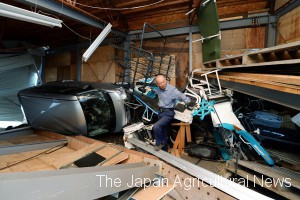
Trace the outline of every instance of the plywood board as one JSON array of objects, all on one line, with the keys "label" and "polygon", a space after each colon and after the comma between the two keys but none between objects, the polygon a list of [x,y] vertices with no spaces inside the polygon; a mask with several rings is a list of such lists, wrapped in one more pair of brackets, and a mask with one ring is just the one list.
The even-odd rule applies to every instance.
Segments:
[{"label": "plywood board", "polygon": [[103,62],[99,61],[99,62],[92,63],[88,62],[83,64],[82,67],[82,75],[81,79],[82,81],[101,82],[109,82],[114,83],[115,81],[115,64],[113,61],[109,61]]},{"label": "plywood board", "polygon": [[246,28],[246,47],[247,49],[258,48],[264,48],[265,34],[265,27],[253,27],[249,28]]},{"label": "plywood board", "polygon": [[244,49],[248,48],[246,46],[246,29],[233,29],[235,30],[230,30],[222,31],[221,34],[222,39],[221,40],[221,49],[224,50],[231,50]]},{"label": "plywood board", "polygon": [[115,72],[116,65],[112,59],[115,53],[115,49],[111,46],[102,46],[98,48],[95,51],[87,61],[88,62],[83,62],[82,66],[81,79],[82,81],[103,82],[109,82],[113,83],[116,81],[115,76]]},{"label": "plywood board", "polygon": [[17,165],[11,166],[11,167],[6,170],[9,170],[11,172],[22,172],[37,171],[52,170],[56,169],[54,167],[49,165],[49,164],[38,158],[30,160],[23,162]]},{"label": "plywood board", "polygon": [[15,153],[16,154],[2,155],[0,157],[0,168],[4,167],[9,165],[29,158],[33,156],[31,155],[36,155],[41,153],[45,151],[44,148],[43,150],[39,150],[27,152]]},{"label": "plywood board", "polygon": [[46,56],[45,75],[45,82],[54,81],[56,81],[58,76],[57,74],[58,70],[56,70],[60,67],[69,66],[71,65],[71,55],[70,51],[65,53],[58,54]]},{"label": "plywood board", "polygon": [[221,75],[225,75],[235,77],[240,77],[256,79],[263,81],[274,82],[283,83],[285,84],[296,85],[300,86],[300,76],[286,75],[267,74],[246,73],[230,72],[222,72],[218,74]]},{"label": "plywood board", "polygon": [[106,158],[108,158],[114,155],[115,155],[121,151],[110,146],[106,146],[106,147],[95,152],[98,154]]},{"label": "plywood board", "polygon": [[[202,44],[199,40],[199,42],[192,43],[192,63],[193,69],[196,69],[201,68],[203,60],[202,59]],[[192,39],[192,41],[194,41],[201,38],[201,35],[199,34],[193,34]]]},{"label": "plywood board", "polygon": [[87,147],[87,146],[91,144],[89,144],[83,141],[78,140],[73,137],[67,137],[68,143],[68,147],[72,149],[77,150]]},{"label": "plywood board", "polygon": [[53,139],[54,140],[59,140],[67,138],[65,137],[67,136],[63,135],[49,131],[41,130],[34,130],[34,134],[41,136],[42,136]]},{"label": "plywood board", "polygon": [[[277,90],[283,92],[294,94],[300,94],[300,87],[284,84],[274,82],[262,81],[257,79],[245,78],[238,77],[232,76],[221,75],[218,77],[222,80],[234,82],[242,83],[255,86]],[[215,78],[215,76],[213,75],[209,75],[209,77],[211,77]]]},{"label": "plywood board", "polygon": [[62,156],[67,157],[71,153],[75,151],[66,147],[58,147],[53,149],[39,150],[27,152],[23,152],[19,153],[0,156],[0,173],[11,172],[35,171],[48,170],[52,170],[56,169],[55,167],[51,165],[55,160],[56,156]]},{"label": "plywood board", "polygon": [[68,157],[64,156],[58,156],[58,157],[54,163],[52,165],[56,168],[58,169],[66,167],[71,164],[75,161],[87,155],[100,149],[101,148],[103,148],[103,145],[101,144],[95,143],[83,148],[68,155]]},{"label": "plywood board", "polygon": [[0,141],[0,145],[3,146],[4,144],[7,145],[11,145],[28,144],[37,143],[42,142],[53,141],[53,139],[45,136],[35,135],[37,134],[33,134],[29,135],[21,136],[9,139],[4,141]]},{"label": "plywood board", "polygon": [[275,11],[276,11],[284,6],[289,2],[292,0],[275,0],[274,12]]},{"label": "plywood board", "polygon": [[138,200],[156,200],[160,199],[170,192],[175,186],[170,184],[171,185],[161,186],[150,186],[145,188],[141,188],[138,192],[133,195],[132,198]]},{"label": "plywood board", "polygon": [[129,155],[123,152],[119,152],[121,153],[116,154],[109,158],[102,164],[101,165],[101,166],[105,166],[114,165],[122,162],[129,158]]},{"label": "plywood board", "polygon": [[298,7],[294,9],[285,15],[279,18],[278,23],[278,29],[277,40],[277,44],[284,44],[285,42],[289,42],[299,41],[300,39],[300,14],[299,16],[300,11],[300,7],[298,5]]}]

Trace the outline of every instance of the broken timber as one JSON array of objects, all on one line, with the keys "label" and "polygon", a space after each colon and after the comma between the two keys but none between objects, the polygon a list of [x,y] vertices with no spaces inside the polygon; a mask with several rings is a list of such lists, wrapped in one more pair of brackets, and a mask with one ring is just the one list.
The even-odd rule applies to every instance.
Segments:
[{"label": "broken timber", "polygon": [[[44,199],[48,198],[57,199],[95,199],[123,191],[128,190],[128,196],[139,199],[139,197],[145,195],[150,199],[157,199],[167,195],[176,199],[199,199],[199,197],[205,199],[233,199],[235,198],[218,189],[210,186],[206,183],[196,179],[198,184],[193,186],[186,182],[196,178],[188,174],[182,170],[177,169],[173,166],[160,160],[155,156],[127,149],[113,144],[109,144],[99,141],[81,136],[65,136],[51,132],[45,131],[24,130],[16,131],[9,134],[0,133],[0,147],[27,144],[48,142],[66,139],[67,143],[60,144],[53,147],[48,147],[44,146],[44,149],[39,149],[33,150],[25,148],[16,153],[12,154],[0,155],[0,193],[2,198],[7,199]],[[98,164],[90,167],[77,167],[74,162],[91,155],[97,154],[105,159]],[[103,178],[99,178],[108,176],[111,180],[120,180],[120,185],[111,188],[110,181],[106,188],[107,181]],[[158,180],[168,180],[157,187],[146,185],[152,180]],[[145,180],[142,185],[132,185],[131,181],[139,178]],[[156,195],[148,195],[155,191]],[[181,183],[174,184],[177,180]]]}]

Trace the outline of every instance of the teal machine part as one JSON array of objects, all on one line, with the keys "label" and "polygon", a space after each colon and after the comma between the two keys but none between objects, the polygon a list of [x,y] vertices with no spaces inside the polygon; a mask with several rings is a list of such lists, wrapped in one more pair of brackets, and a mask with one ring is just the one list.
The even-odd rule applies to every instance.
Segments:
[{"label": "teal machine part", "polygon": [[[192,113],[192,116],[199,116],[200,120],[203,120],[205,116],[211,113],[211,112],[215,112],[213,105],[215,104],[215,101],[207,101],[204,99],[202,99],[198,109],[194,109]],[[225,160],[231,160],[232,158],[230,153],[222,139],[219,132],[215,130],[214,129],[213,134],[220,151],[221,155],[221,157]]]},{"label": "teal machine part", "polygon": [[221,137],[219,131],[215,130],[213,132],[214,137],[216,141],[216,143],[219,147],[220,153],[221,153],[221,157],[225,160],[230,160],[232,159],[230,151],[229,151]]},{"label": "teal machine part", "polygon": [[145,108],[142,118],[146,120],[147,121],[151,121],[153,117],[154,114],[156,114],[157,116],[158,112],[152,108],[138,96],[135,94],[132,95],[136,98],[137,102],[138,100],[143,106],[144,104]]},{"label": "teal machine part", "polygon": [[236,127],[231,124],[226,123],[222,123],[222,127],[226,129],[231,131],[235,131],[237,134],[242,136],[253,148],[260,156],[262,156],[267,163],[272,166],[274,165],[274,161],[273,160],[265,150],[255,138],[250,134],[246,131],[238,128],[239,127]]},{"label": "teal machine part", "polygon": [[202,99],[198,109],[194,109],[191,114],[193,115],[191,116],[199,116],[201,120],[203,120],[205,116],[211,113],[211,112],[215,112],[215,111],[213,107],[213,106],[215,103],[215,101],[207,101],[204,99]]},{"label": "teal machine part", "polygon": [[216,1],[212,0],[208,0],[203,3],[201,3],[199,8],[196,10],[197,20],[199,28],[202,38],[202,50],[203,62],[205,62],[218,59],[220,58],[221,40],[219,21],[217,9]]}]

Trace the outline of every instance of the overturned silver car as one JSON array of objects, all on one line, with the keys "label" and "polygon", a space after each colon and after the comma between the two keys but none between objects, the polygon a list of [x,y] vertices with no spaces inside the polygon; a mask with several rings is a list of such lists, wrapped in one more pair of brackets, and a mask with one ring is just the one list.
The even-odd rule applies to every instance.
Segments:
[{"label": "overturned silver car", "polygon": [[94,136],[109,132],[117,132],[121,130],[123,126],[127,124],[129,117],[124,102],[127,98],[126,92],[120,87],[113,84],[105,83],[79,82],[75,81],[56,81],[43,84],[44,85],[29,88],[19,91],[18,96],[21,103],[28,122],[33,128],[48,130],[60,133],[69,134],[77,134],[89,136]]}]

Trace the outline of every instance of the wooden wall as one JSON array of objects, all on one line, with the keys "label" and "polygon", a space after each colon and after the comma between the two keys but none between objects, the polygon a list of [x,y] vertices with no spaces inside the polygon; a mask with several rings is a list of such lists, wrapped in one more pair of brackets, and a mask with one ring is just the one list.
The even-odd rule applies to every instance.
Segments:
[{"label": "wooden wall", "polygon": [[[221,57],[232,56],[237,54],[241,54],[251,49],[264,48],[265,27],[255,27],[251,28],[222,31],[221,33],[222,37],[221,44]],[[176,87],[184,87],[187,81],[186,76],[189,71],[189,46],[188,35],[182,35],[184,36],[168,37],[168,42],[166,46],[166,52],[176,56],[176,61],[175,66],[176,68]],[[195,42],[192,47],[193,51],[192,62],[193,69],[200,68],[202,67],[202,42]],[[161,41],[157,40],[148,40],[150,41],[145,41],[143,46],[147,49],[154,51],[159,51],[160,47]],[[201,37],[200,34],[193,34],[193,41],[198,39]]]},{"label": "wooden wall", "polygon": [[221,34],[222,37],[221,42],[221,58],[230,57],[235,55],[242,54],[253,49],[257,49],[264,48],[265,28],[266,27],[252,27],[254,28],[250,28],[238,29],[222,31]]},{"label": "wooden wall", "polygon": [[[172,80],[171,79],[171,83],[176,83],[175,85],[180,88],[185,86],[187,80],[186,78],[186,74],[188,74],[189,58],[189,53],[188,55],[189,50],[187,36],[183,35],[185,36],[181,36],[171,37],[167,38],[167,42],[165,50],[168,54],[175,56],[175,71],[176,81]],[[145,41],[143,45],[143,48],[156,52],[160,52],[161,50],[162,44],[162,40],[158,39],[154,39],[154,40]]]},{"label": "wooden wall", "polygon": [[300,40],[300,6],[297,7],[285,15],[280,18],[279,17],[278,24],[277,41],[277,45],[293,42],[298,41]]},{"label": "wooden wall", "polygon": [[[105,46],[97,49],[88,61],[82,65],[81,79],[85,81],[106,82],[112,82],[119,81],[115,74],[121,72],[121,69],[112,60],[112,56],[124,57],[124,53],[109,46]],[[221,58],[228,57],[243,53],[255,49],[264,48],[265,27],[255,27],[251,28],[239,29],[222,31],[221,50]],[[184,87],[186,83],[186,75],[188,74],[189,66],[189,46],[188,35],[184,35],[182,36],[170,37],[166,46],[166,52],[175,56],[176,60],[175,65],[176,79],[174,82],[177,87]],[[57,55],[48,56],[46,60],[45,78],[46,82],[50,81],[66,79],[76,79],[76,56],[75,52],[70,52]],[[287,42],[300,41],[300,6],[280,18],[278,24],[278,29]],[[202,51],[201,42],[195,42],[193,45],[193,69],[202,67]],[[145,48],[154,51],[159,52],[161,48],[158,44],[162,44],[160,40],[150,40],[144,42]],[[278,33],[277,44],[282,44],[284,43],[282,38]],[[199,39],[201,35],[197,34],[193,34],[193,40]]]},{"label": "wooden wall", "polygon": [[113,47],[109,46],[103,46],[101,47],[96,49],[96,50],[88,60],[85,64],[85,61],[82,66],[81,76],[81,80],[83,81],[102,82],[110,82],[114,83],[116,80],[116,65],[114,61],[113,63],[112,57],[115,56],[115,50]]},{"label": "wooden wall", "polygon": [[[98,48],[89,59],[86,63],[84,61],[82,64],[81,79],[82,81],[103,82],[116,82],[116,64],[113,62],[111,57],[115,55],[116,53],[115,49],[110,46],[104,46]],[[51,55],[46,57],[45,74],[45,82],[60,80],[76,80],[76,76],[77,72],[76,67],[77,65],[76,52],[66,52],[66,53]],[[85,50],[82,50],[82,54],[83,54]]]},{"label": "wooden wall", "polygon": [[[115,73],[121,73],[121,70],[113,60],[114,55],[123,59],[124,53],[110,46],[102,46],[95,51],[86,63],[82,62],[81,81],[104,82],[115,82],[119,80]],[[263,48],[264,44],[264,27],[252,28],[222,31],[221,50],[221,57],[231,56],[243,53],[250,48]],[[178,87],[184,87],[187,81],[186,76],[189,72],[189,44],[188,35],[172,37],[167,38],[167,42],[165,50],[168,54],[175,56],[175,74],[170,82]],[[69,80],[76,80],[76,52],[70,52],[47,57],[46,64],[46,76],[45,78],[46,82],[51,81],[68,79]],[[202,67],[202,49],[201,42],[195,42],[193,45],[193,52],[192,61],[193,69],[200,68]],[[144,41],[143,48],[155,52],[161,52],[162,40],[155,39],[153,40]],[[200,34],[194,34],[192,40],[200,39]],[[85,50],[81,50],[83,55]]]},{"label": "wooden wall", "polygon": [[76,68],[72,67],[71,66],[71,61],[72,53],[70,52],[66,52],[66,53],[51,55],[46,57],[45,74],[44,78],[45,82],[60,80],[64,80],[62,79],[68,80],[75,79],[76,75]]},{"label": "wooden wall", "polygon": [[281,8],[289,2],[293,1],[291,0],[275,0],[275,4],[274,9],[276,11]]}]

